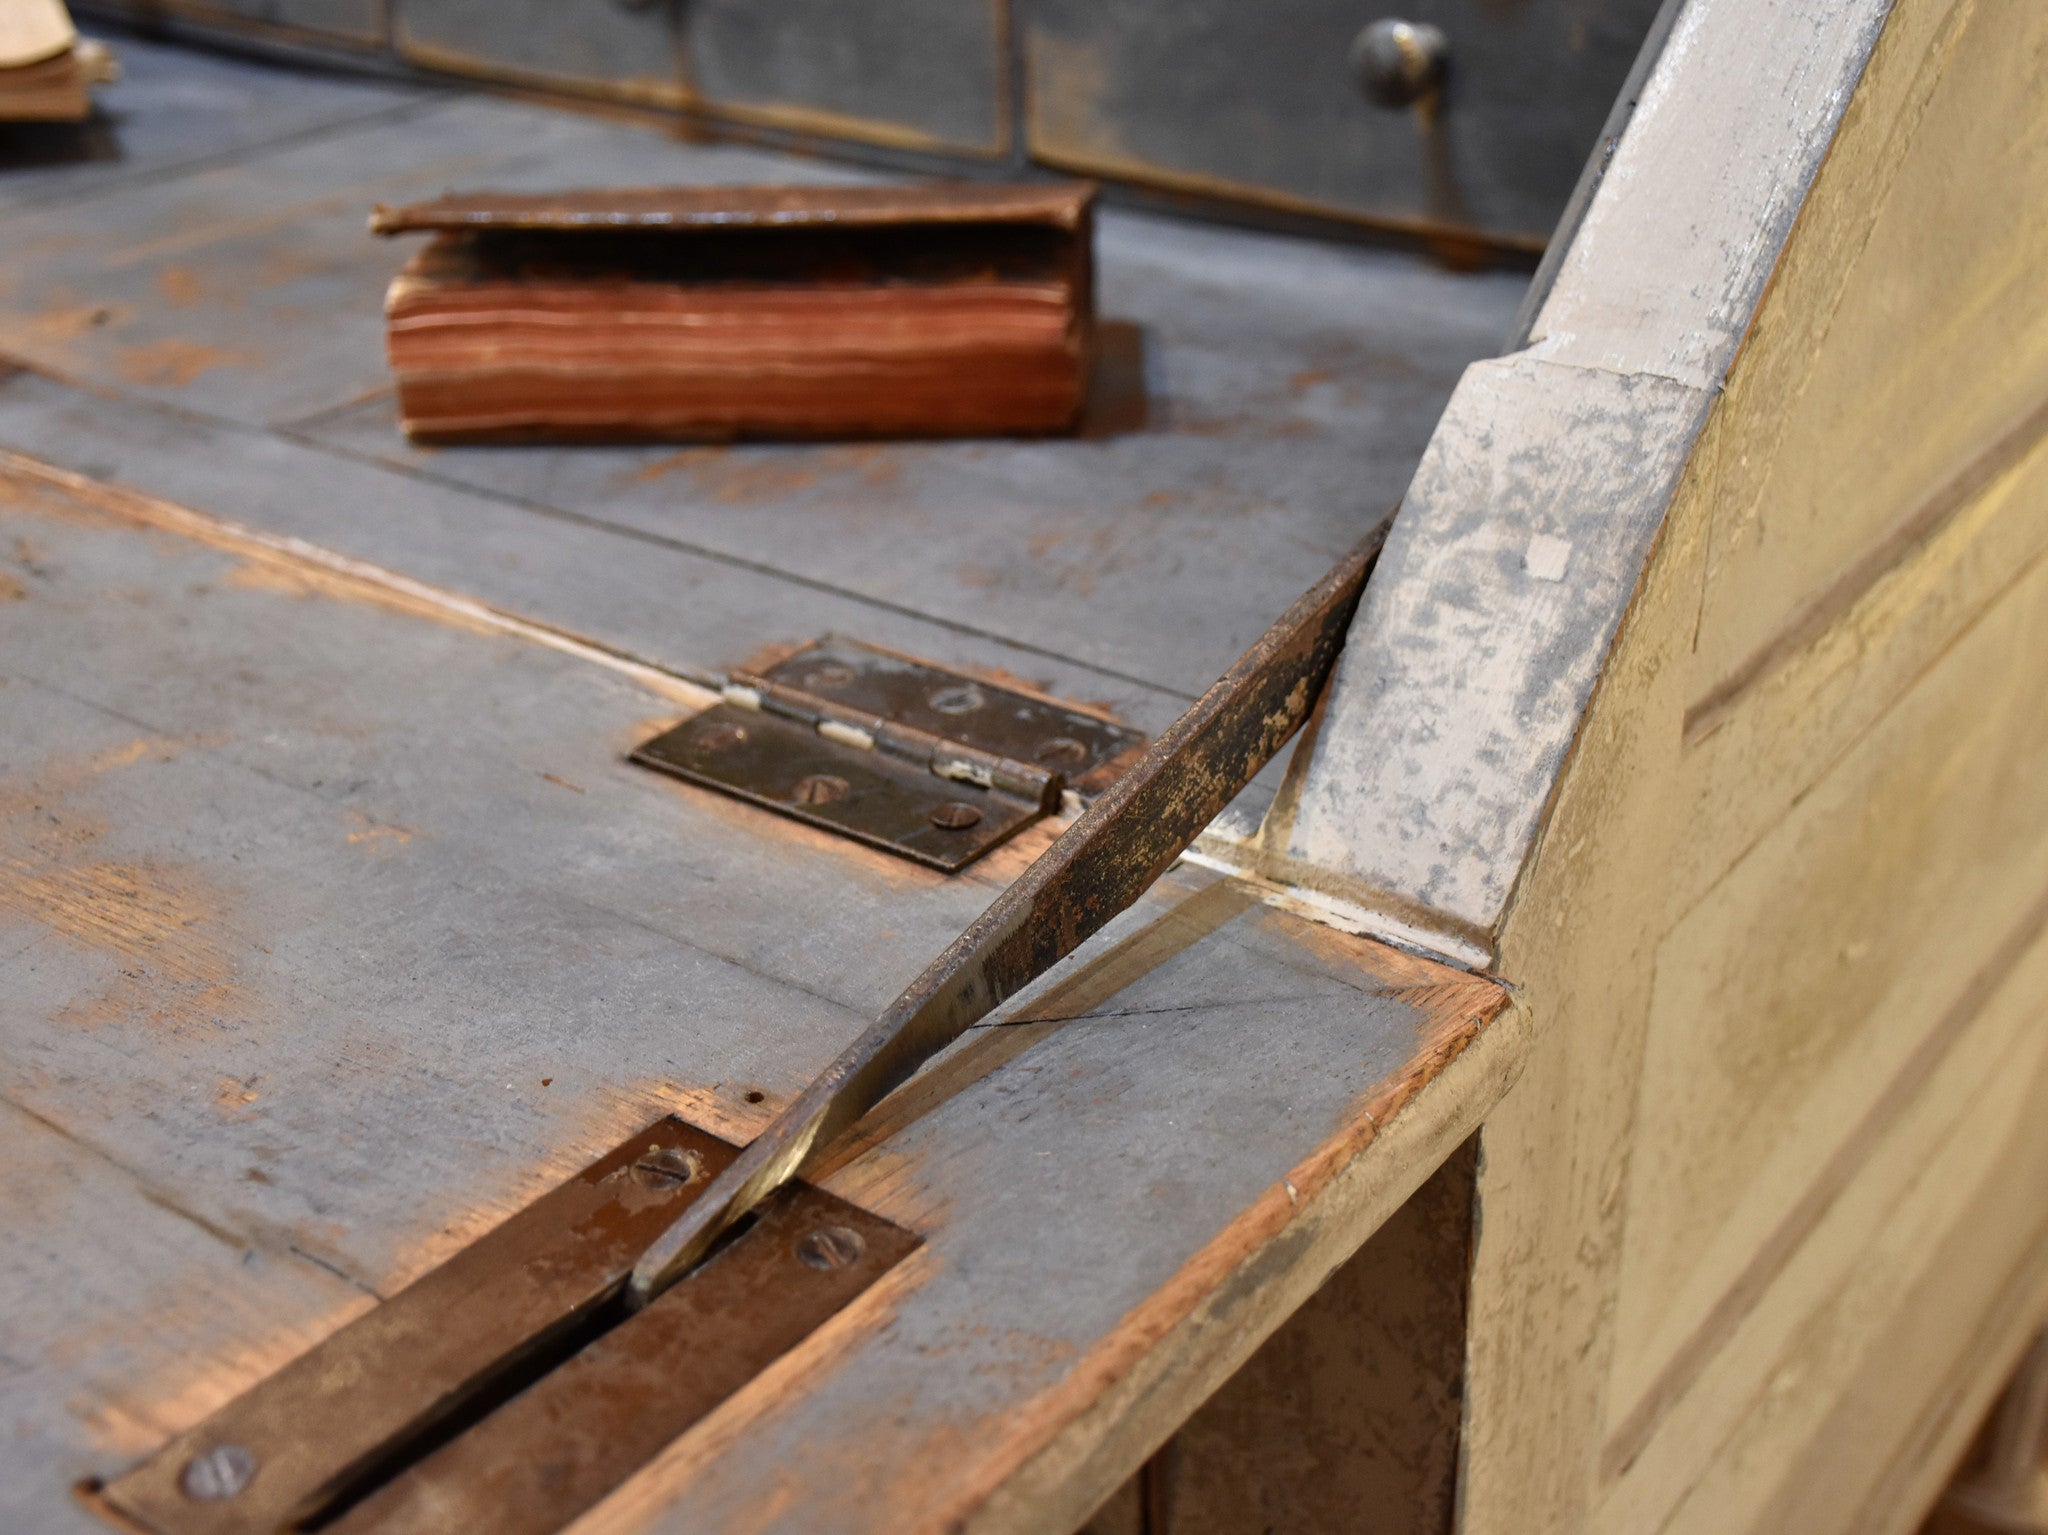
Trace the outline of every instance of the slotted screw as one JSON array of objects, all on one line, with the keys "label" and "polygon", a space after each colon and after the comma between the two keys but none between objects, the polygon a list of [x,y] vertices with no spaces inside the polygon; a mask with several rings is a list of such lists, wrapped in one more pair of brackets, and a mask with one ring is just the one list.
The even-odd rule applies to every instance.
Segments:
[{"label": "slotted screw", "polygon": [[1078,766],[1087,759],[1088,748],[1081,741],[1062,736],[1048,739],[1037,748],[1034,755],[1038,761],[1065,767]]},{"label": "slotted screw", "polygon": [[632,1171],[635,1181],[646,1187],[663,1188],[694,1182],[703,1172],[702,1158],[696,1153],[682,1148],[652,1147],[633,1164]]},{"label": "slotted screw", "polygon": [[810,670],[805,677],[806,684],[812,687],[828,689],[840,687],[853,680],[854,671],[841,662],[827,661]]},{"label": "slotted screw", "polygon": [[864,1252],[864,1241],[857,1231],[845,1226],[834,1225],[819,1228],[806,1234],[796,1245],[795,1255],[803,1265],[819,1271],[840,1270],[858,1260]]},{"label": "slotted screw", "polygon": [[928,812],[927,819],[935,827],[946,830],[966,830],[982,821],[982,812],[974,806],[958,801],[950,801],[938,805]]},{"label": "slotted screw", "polygon": [[196,1501],[223,1501],[235,1497],[249,1485],[257,1469],[257,1459],[247,1448],[234,1444],[222,1444],[195,1455],[183,1468],[179,1481],[180,1488],[187,1497]]},{"label": "slotted screw", "polygon": [[956,715],[976,711],[986,704],[986,696],[979,687],[970,682],[937,689],[928,695],[928,701],[932,708],[943,714]]},{"label": "slotted screw", "polygon": [[1352,44],[1351,62],[1365,90],[1377,104],[1392,109],[1410,106],[1437,89],[1442,80],[1450,50],[1445,33],[1434,25],[1391,18],[1374,22],[1359,33]]},{"label": "slotted screw", "polygon": [[815,774],[801,779],[794,787],[791,798],[795,803],[807,805],[820,805],[833,803],[847,798],[851,787],[847,780],[835,775]]},{"label": "slotted screw", "polygon": [[695,743],[704,750],[713,751],[725,750],[746,741],[747,733],[743,726],[727,722],[721,722],[709,726],[697,732],[694,737]]}]

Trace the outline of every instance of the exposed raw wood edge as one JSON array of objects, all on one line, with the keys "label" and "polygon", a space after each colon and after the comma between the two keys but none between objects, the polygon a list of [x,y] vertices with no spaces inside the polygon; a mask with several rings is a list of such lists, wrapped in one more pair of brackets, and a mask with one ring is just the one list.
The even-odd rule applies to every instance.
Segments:
[{"label": "exposed raw wood edge", "polygon": [[1211,1393],[1438,1168],[1512,1086],[1527,1051],[1528,1019],[1504,989],[1474,980],[1475,998],[1485,997],[1492,1019],[1478,1015],[1358,1109],[1352,1121],[1230,1224],[1105,1338],[1015,1426],[1005,1455],[991,1459],[972,1490],[934,1526],[954,1535],[1062,1535],[1079,1525],[1178,1425],[1187,1404]]},{"label": "exposed raw wood edge", "polygon": [[1780,631],[1685,710],[1683,743],[1690,748],[1725,722],[1746,696],[1798,655],[1812,646],[1889,575],[1912,559],[2009,470],[2023,462],[2048,433],[2048,399],[2043,399],[1979,452],[1884,535],[1831,584],[1794,614]]},{"label": "exposed raw wood edge", "polygon": [[1423,922],[1411,922],[1343,896],[1320,891],[1307,884],[1282,882],[1265,871],[1274,862],[1249,843],[1205,834],[1183,857],[1183,862],[1227,876],[1256,894],[1261,903],[1350,935],[1367,937],[1445,965],[1469,971],[1484,969],[1493,959],[1491,947]]},{"label": "exposed raw wood edge", "polygon": [[1029,125],[1032,159],[1045,167],[1198,197],[1243,203],[1280,213],[1301,215],[1386,231],[1425,242],[1450,240],[1526,258],[1541,252],[1547,242],[1542,234],[1531,232],[1493,231],[1426,218],[1367,212],[1341,204],[1208,174],[1175,170],[1137,156],[1086,146],[1066,147],[1043,141],[1040,129]]},{"label": "exposed raw wood edge", "polygon": [[561,1535],[637,1535],[659,1526],[676,1511],[674,1489],[727,1452],[768,1414],[845,1365],[861,1345],[893,1324],[906,1301],[928,1282],[941,1261],[931,1247],[922,1247],[879,1279],[849,1305],[775,1361],[647,1465],[565,1527]]},{"label": "exposed raw wood edge", "polygon": [[502,610],[455,591],[421,582],[376,564],[346,556],[294,537],[271,533],[165,501],[128,487],[94,479],[0,448],[0,484],[52,489],[95,511],[140,526],[168,532],[290,572],[319,575],[326,584],[339,583],[442,622],[522,639],[622,674],[661,698],[694,711],[721,702],[720,677],[689,677],[603,643]]},{"label": "exposed raw wood edge", "polygon": [[1714,389],[1725,378],[1890,10],[1892,0],[1842,0],[1819,6],[1803,0],[1688,0],[1676,22],[1530,332],[1536,355],[1627,375],[1657,374],[1697,388]]}]

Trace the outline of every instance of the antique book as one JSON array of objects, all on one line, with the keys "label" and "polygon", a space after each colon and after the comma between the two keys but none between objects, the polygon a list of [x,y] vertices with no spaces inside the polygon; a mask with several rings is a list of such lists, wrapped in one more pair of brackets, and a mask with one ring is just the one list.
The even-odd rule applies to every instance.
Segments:
[{"label": "antique book", "polygon": [[1083,405],[1093,330],[1092,185],[933,184],[902,187],[706,187],[537,194],[475,193],[372,214],[375,233],[431,232],[435,238],[409,261],[387,293],[388,344],[404,431],[421,441],[1047,434],[1073,429]]}]

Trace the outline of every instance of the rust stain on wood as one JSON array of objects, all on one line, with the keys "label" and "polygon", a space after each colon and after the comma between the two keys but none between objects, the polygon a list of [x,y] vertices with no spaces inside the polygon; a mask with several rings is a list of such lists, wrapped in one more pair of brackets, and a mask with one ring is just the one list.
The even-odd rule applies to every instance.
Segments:
[{"label": "rust stain on wood", "polygon": [[57,1013],[54,1021],[85,1026],[139,1022],[176,1029],[211,1026],[223,1019],[246,1017],[255,1006],[225,928],[231,902],[200,871],[159,860],[98,857],[106,823],[68,802],[101,774],[152,759],[167,760],[190,742],[142,739],[93,757],[50,763],[37,778],[0,781],[0,910],[109,957],[115,971],[99,991],[75,998]]},{"label": "rust stain on wood", "polygon": [[0,322],[0,346],[25,342],[32,351],[36,343],[62,343],[104,328],[115,327],[133,316],[131,306],[83,301],[69,289],[57,289],[50,296],[50,301],[36,313],[26,317],[14,316]]},{"label": "rust stain on wood", "polygon": [[206,372],[225,367],[260,367],[267,361],[261,354],[178,338],[168,338],[121,349],[116,365],[124,380],[138,385],[185,388]]},{"label": "rust stain on wood", "polygon": [[65,1341],[75,1347],[110,1346],[155,1355],[153,1362],[103,1395],[81,1393],[66,1404],[99,1450],[126,1458],[152,1453],[374,1305],[374,1297],[356,1291],[313,1315],[267,1329],[259,1340],[242,1337],[250,1318],[231,1309],[225,1313],[217,1276],[209,1274],[177,1285],[145,1314],[108,1318],[103,1339],[75,1336]]},{"label": "rust stain on wood", "polygon": [[351,827],[345,834],[346,842],[351,846],[363,847],[372,852],[384,852],[410,843],[419,834],[413,829],[389,823],[379,822],[351,808],[344,814]]},{"label": "rust stain on wood", "polygon": [[[893,1323],[904,1299],[926,1284],[942,1260],[927,1246],[913,1253],[822,1327],[781,1358],[565,1531],[563,1535],[617,1535],[646,1528],[675,1507],[681,1489],[749,1434],[813,1391],[870,1339]],[[793,1478],[770,1491],[749,1509],[747,1522],[726,1527],[726,1535],[772,1526],[791,1506],[797,1493]],[[818,1446],[817,1453],[849,1456],[849,1471],[859,1473],[858,1450]],[[869,1465],[864,1474],[871,1479],[878,1469]]]},{"label": "rust stain on wood", "polygon": [[204,295],[200,278],[190,268],[174,265],[164,269],[157,275],[156,286],[159,293],[168,303],[178,307],[188,307],[201,301]]},{"label": "rust stain on wood", "polygon": [[[1507,991],[1490,983],[1472,982],[1490,994],[1485,1007],[1459,1006],[1426,1014],[1418,1020],[1418,1050],[1406,1065],[1353,1103],[1329,1137],[1243,1211],[1096,1344],[1058,1382],[1034,1399],[1004,1426],[1002,1451],[961,1458],[969,1471],[938,1522],[962,1523],[1069,1422],[1079,1415],[1268,1246],[1369,1146],[1383,1127],[1450,1064],[1508,1004]],[[1357,941],[1373,950],[1374,964],[1389,963],[1398,981],[1411,965],[1427,964],[1366,940]],[[1291,924],[1298,935],[1313,925]]]},{"label": "rust stain on wood", "polygon": [[619,476],[617,483],[622,487],[653,483],[679,473],[688,476],[696,493],[718,504],[745,506],[774,502],[813,488],[835,477],[849,479],[871,488],[885,488],[899,482],[903,470],[898,448],[878,444],[863,444],[840,447],[785,449],[768,458],[755,453],[742,456],[721,443],[684,448]]}]

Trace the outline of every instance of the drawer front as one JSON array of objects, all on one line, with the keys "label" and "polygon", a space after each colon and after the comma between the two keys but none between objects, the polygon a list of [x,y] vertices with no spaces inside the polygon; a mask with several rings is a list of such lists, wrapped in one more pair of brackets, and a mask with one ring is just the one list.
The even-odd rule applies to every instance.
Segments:
[{"label": "drawer front", "polygon": [[709,111],[763,124],[906,146],[994,155],[1008,149],[1006,98],[1007,54],[1002,0],[685,0],[685,52],[691,84]]},{"label": "drawer front", "polygon": [[412,61],[427,67],[492,78],[528,82],[639,102],[673,105],[684,98],[678,50],[674,0],[392,0],[398,51]]},{"label": "drawer front", "polygon": [[[1018,0],[1026,52],[1028,131],[1032,154],[1053,165],[1341,214],[1423,231],[1477,231],[1497,240],[1540,246],[1556,223],[1654,16],[1658,0],[1400,0],[1389,6],[1345,0]],[[1371,100],[1352,65],[1352,43],[1366,25],[1388,18],[1435,25],[1448,41],[1444,84],[1434,103],[1389,108]]]},{"label": "drawer front", "polygon": [[141,19],[167,16],[200,24],[221,23],[230,26],[253,23],[289,32],[307,33],[363,45],[377,45],[385,42],[385,0],[117,0],[97,0],[79,10],[117,11]]}]

